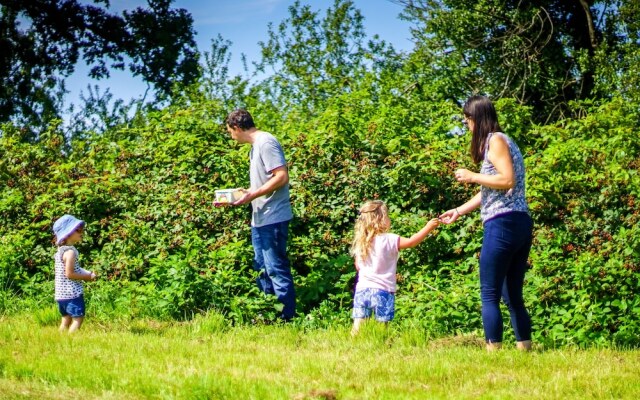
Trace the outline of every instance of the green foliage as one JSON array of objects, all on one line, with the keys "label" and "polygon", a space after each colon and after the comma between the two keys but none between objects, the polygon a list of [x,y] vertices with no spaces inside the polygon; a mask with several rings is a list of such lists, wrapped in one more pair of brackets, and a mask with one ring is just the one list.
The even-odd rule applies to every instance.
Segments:
[{"label": "green foliage", "polygon": [[545,337],[571,343],[587,343],[613,339],[618,343],[637,344],[637,335],[640,325],[634,320],[640,308],[636,293],[639,286],[640,244],[638,237],[640,177],[638,173],[640,150],[635,127],[639,117],[638,109],[618,99],[601,107],[582,110],[587,113],[584,118],[540,129],[540,136],[548,143],[544,151],[537,153],[528,160],[529,170],[534,171],[529,180],[529,194],[533,216],[539,226],[532,256],[535,280],[539,288],[538,296],[540,303],[534,311],[534,320],[546,322],[542,328]]},{"label": "green foliage", "polygon": [[210,335],[214,335],[227,332],[230,328],[228,321],[222,314],[214,312],[209,312],[205,314],[198,314],[191,320],[187,326],[190,333],[195,336]]},{"label": "green foliage", "polygon": [[[225,113],[218,102],[202,102],[147,114],[146,119],[102,135],[75,140],[69,149],[54,125],[37,145],[23,141],[19,131],[7,126],[0,142],[6,156],[0,163],[0,173],[3,179],[0,272],[4,289],[21,297],[52,298],[51,223],[61,214],[70,212],[88,221],[86,242],[79,246],[84,267],[98,271],[101,281],[87,285],[88,301],[95,316],[121,315],[140,318],[184,319],[213,308],[234,323],[265,323],[275,317],[279,303],[255,289],[247,209],[211,207],[216,187],[247,187],[247,148],[228,140],[220,123]],[[448,103],[422,103],[418,97],[397,96],[391,91],[378,91],[383,85],[366,85],[355,91],[334,98],[317,118],[302,119],[292,110],[286,118],[273,123],[273,133],[280,138],[289,161],[294,219],[290,229],[290,254],[304,326],[315,327],[348,322],[354,271],[348,252],[356,211],[362,201],[379,197],[389,203],[393,231],[409,237],[424,221],[472,196],[476,188],[455,184],[450,172],[459,166],[470,167],[465,138],[449,134],[459,112]],[[638,145],[634,135],[639,112],[622,100],[597,106],[576,102],[574,113],[585,116],[546,127],[530,125],[529,110],[505,99],[497,104],[504,123],[527,150],[528,192],[536,229],[526,294],[535,326],[536,339],[551,345],[601,343],[637,344],[639,302],[635,300],[640,247],[638,236]],[[441,230],[418,248],[400,254],[397,319],[413,321],[432,335],[447,335],[481,329],[477,283],[477,257],[481,244],[481,227],[477,214]]]},{"label": "green foliage", "polygon": [[416,41],[416,49],[409,57],[408,65],[415,77],[416,84],[429,89],[429,97],[463,100],[471,93],[487,94],[495,98],[509,97],[536,109],[535,120],[541,123],[565,117],[569,101],[590,99],[594,96],[608,98],[615,92],[633,92],[635,86],[629,84],[638,76],[628,71],[637,67],[638,27],[637,21],[640,14],[637,2],[629,0],[606,0],[571,2],[552,0],[525,2],[514,0],[394,0],[405,7],[404,17],[415,24],[412,32]]},{"label": "green foliage", "polygon": [[384,42],[377,39],[365,44],[366,37],[361,13],[350,0],[334,0],[333,6],[328,8],[324,18],[319,18],[319,12],[313,11],[309,5],[304,5],[298,0],[289,9],[289,16],[275,28],[269,25],[269,38],[267,42],[260,41],[262,60],[255,64],[257,71],[271,74],[261,85],[261,90],[266,98],[283,108],[288,108],[294,106],[314,115],[321,110],[331,97],[350,92],[360,81],[367,70],[376,69],[393,59],[394,51]]},{"label": "green foliage", "polygon": [[51,326],[58,326],[60,323],[60,316],[59,311],[57,306],[51,305],[50,307],[34,310],[32,315],[34,320],[40,327]]},{"label": "green foliage", "polygon": [[[222,315],[229,324],[271,324],[281,306],[274,297],[261,294],[254,285],[248,208],[213,208],[214,189],[248,186],[248,148],[229,139],[223,126],[224,116],[238,104],[250,108],[259,128],[273,133],[281,141],[289,163],[291,194],[295,217],[290,226],[289,254],[297,290],[301,327],[312,329],[348,323],[355,272],[348,251],[358,207],[367,199],[384,199],[389,206],[393,232],[409,237],[429,219],[473,196],[479,188],[457,184],[452,173],[457,168],[477,169],[468,156],[468,136],[458,135],[461,110],[455,103],[462,91],[450,97],[447,90],[458,84],[457,75],[416,81],[419,70],[435,72],[437,64],[398,63],[396,56],[377,46],[368,54],[359,47],[351,54],[344,37],[359,43],[361,23],[350,2],[335,1],[334,8],[341,10],[319,22],[309,8],[297,3],[291,10],[293,27],[282,27],[269,45],[281,50],[266,61],[283,61],[287,78],[253,86],[237,77],[228,82],[226,72],[215,68],[216,60],[226,60],[228,43],[214,41],[203,78],[162,110],[141,110],[131,119],[105,119],[104,133],[84,132],[68,140],[57,121],[44,128],[38,143],[30,142],[29,131],[10,124],[3,125],[0,140],[0,312],[11,314],[21,307],[31,311],[53,301],[52,223],[62,214],[72,213],[88,222],[85,240],[79,247],[83,267],[99,272],[100,280],[86,285],[89,315],[97,319],[188,320],[202,314],[216,315],[209,330],[215,330]],[[630,88],[620,94],[565,104],[568,117],[545,125],[535,104],[523,106],[517,98],[500,98],[496,103],[504,130],[521,146],[527,163],[527,191],[535,227],[535,239],[525,293],[534,324],[534,340],[549,345],[638,345],[640,305],[637,294],[640,259],[638,145],[636,129],[640,121],[637,92]],[[477,265],[483,232],[476,213],[440,230],[417,248],[401,252],[398,277],[397,324],[418,327],[429,337],[481,331]],[[312,38],[327,47],[326,75],[304,76],[309,54],[317,50],[303,46]],[[595,76],[600,90],[636,79],[602,67]],[[367,54],[386,60],[370,69],[361,58]],[[637,51],[624,56],[626,65],[637,67]],[[351,61],[354,71],[336,68]],[[344,36],[332,35],[333,23]]]},{"label": "green foliage", "polygon": [[109,2],[102,0],[80,2],[75,0],[67,0],[62,2],[34,1],[3,1],[0,7],[0,17],[2,52],[0,56],[0,121],[21,120],[30,129],[46,126],[52,119],[60,116],[64,85],[64,78],[72,74],[77,63],[80,58],[91,67],[90,76],[97,78],[108,77],[110,69],[127,69],[135,76],[139,76],[154,87],[160,96],[171,94],[176,82],[193,83],[198,77],[198,55],[194,39],[193,20],[187,10],[170,8],[172,0],[148,0],[148,6],[124,12],[122,16],[108,12]]}]

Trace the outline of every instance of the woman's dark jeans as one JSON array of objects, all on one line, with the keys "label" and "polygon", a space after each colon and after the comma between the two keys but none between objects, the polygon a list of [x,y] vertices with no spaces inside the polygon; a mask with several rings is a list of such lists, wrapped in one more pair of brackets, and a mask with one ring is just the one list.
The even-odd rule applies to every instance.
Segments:
[{"label": "woman's dark jeans", "polygon": [[528,268],[528,258],[532,242],[532,221],[528,213],[518,212],[513,212],[506,214],[500,215],[485,222],[482,248],[480,258],[480,278],[482,309],[482,318],[486,342],[502,342],[503,336],[503,321],[500,309],[500,298],[502,297],[509,309],[511,321],[517,341],[531,340],[531,321],[524,304],[522,293],[525,273]]}]

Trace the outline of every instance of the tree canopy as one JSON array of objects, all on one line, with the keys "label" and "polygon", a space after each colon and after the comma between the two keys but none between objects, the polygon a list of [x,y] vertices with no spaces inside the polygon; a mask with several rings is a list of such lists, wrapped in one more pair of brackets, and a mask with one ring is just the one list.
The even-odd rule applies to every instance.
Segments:
[{"label": "tree canopy", "polygon": [[328,7],[324,16],[298,0],[289,9],[289,16],[275,27],[270,24],[267,42],[259,42],[262,58],[256,65],[258,71],[267,73],[268,77],[263,86],[276,95],[280,104],[295,103],[305,103],[310,110],[317,112],[322,110],[322,106],[330,97],[351,91],[355,88],[369,69],[378,69],[395,58],[395,52],[387,43],[376,38],[367,41],[363,24],[364,18],[352,1],[334,0],[333,5]]},{"label": "tree canopy", "polygon": [[81,59],[91,67],[90,76],[94,78],[108,77],[110,69],[128,70],[153,86],[160,95],[169,95],[175,82],[188,84],[198,77],[198,54],[194,39],[193,20],[187,10],[170,8],[172,0],[149,0],[147,8],[140,8],[117,15],[108,11],[109,0],[94,0],[92,4],[75,0],[61,0],[57,1],[41,0],[24,1],[18,0],[0,0],[0,76],[0,121],[6,121],[12,118],[35,122],[44,123],[59,114],[61,97],[64,89],[64,78],[71,74]]},{"label": "tree canopy", "polygon": [[416,24],[413,33],[416,40],[416,51],[411,56],[418,81],[439,82],[438,93],[445,98],[460,99],[471,93],[484,93],[496,97],[514,97],[522,104],[534,106],[542,117],[559,117],[569,101],[592,98],[598,89],[595,75],[603,72],[602,68],[606,65],[610,75],[620,74],[627,65],[621,60],[629,54],[627,46],[638,46],[640,9],[637,2],[613,0],[580,0],[570,1],[548,0],[527,1],[511,0],[393,0],[405,6],[405,17]]}]

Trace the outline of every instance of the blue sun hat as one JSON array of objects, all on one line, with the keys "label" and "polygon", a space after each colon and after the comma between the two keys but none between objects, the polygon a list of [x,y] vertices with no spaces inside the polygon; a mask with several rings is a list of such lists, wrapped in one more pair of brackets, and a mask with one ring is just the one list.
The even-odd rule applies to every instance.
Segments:
[{"label": "blue sun hat", "polygon": [[85,222],[74,217],[74,216],[66,214],[56,220],[53,226],[53,231],[56,237],[56,245],[59,245],[75,231],[79,227],[85,225]]}]

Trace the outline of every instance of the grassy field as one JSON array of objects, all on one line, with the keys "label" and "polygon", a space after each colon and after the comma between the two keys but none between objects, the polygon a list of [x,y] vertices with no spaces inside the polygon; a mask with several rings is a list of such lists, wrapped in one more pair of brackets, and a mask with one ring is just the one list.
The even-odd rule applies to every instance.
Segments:
[{"label": "grassy field", "polygon": [[327,330],[306,331],[296,324],[247,327],[228,327],[220,315],[212,315],[181,324],[139,320],[122,323],[103,323],[89,319],[81,331],[73,335],[58,333],[54,318],[45,321],[37,316],[28,318],[6,317],[0,320],[0,398],[6,399],[286,399],[640,399],[640,353],[636,350],[583,349],[546,350],[538,348],[529,354],[507,349],[494,353],[486,353],[479,338],[463,337],[430,340],[417,331],[384,330],[375,324],[366,325],[358,338],[350,338],[348,326]]}]

